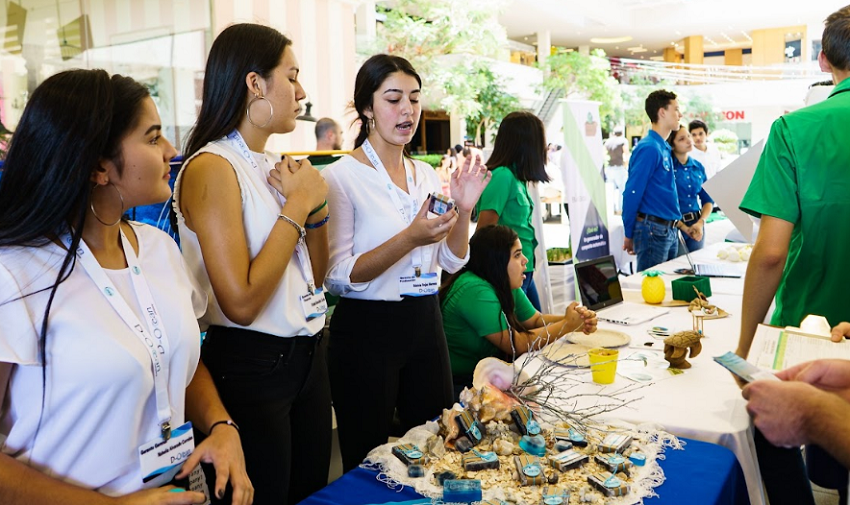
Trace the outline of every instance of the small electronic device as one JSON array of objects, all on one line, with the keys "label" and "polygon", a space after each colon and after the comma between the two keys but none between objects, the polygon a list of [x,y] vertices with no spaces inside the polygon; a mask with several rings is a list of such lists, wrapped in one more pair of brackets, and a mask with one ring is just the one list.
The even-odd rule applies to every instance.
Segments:
[{"label": "small electronic device", "polygon": [[448,212],[454,208],[454,200],[446,196],[439,194],[433,194],[430,196],[429,209],[430,212],[438,215],[442,215]]}]

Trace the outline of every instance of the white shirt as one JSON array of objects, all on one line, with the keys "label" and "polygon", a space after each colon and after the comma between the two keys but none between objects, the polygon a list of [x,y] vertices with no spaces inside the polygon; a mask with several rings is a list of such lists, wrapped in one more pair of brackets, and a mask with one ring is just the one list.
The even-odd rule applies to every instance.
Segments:
[{"label": "white shirt", "polygon": [[717,147],[712,142],[706,142],[706,151],[701,151],[694,146],[688,154],[704,166],[707,180],[709,179],[722,169],[721,155]]},{"label": "white shirt", "polygon": [[[212,325],[241,328],[283,337],[314,335],[324,327],[325,315],[318,317],[308,322],[301,306],[300,297],[307,294],[307,281],[300,264],[294,252],[287,260],[288,264],[278,285],[265,307],[250,326],[242,326],[228,319],[217,300],[210,281],[197,235],[186,226],[185,219],[180,210],[180,192],[183,172],[182,168],[174,185],[174,209],[177,216],[182,251],[189,268],[209,297],[209,309],[201,320],[202,328]],[[250,153],[258,163],[259,170],[246,160],[232,141],[221,139],[204,146],[195,156],[207,152],[224,158],[232,167],[237,178],[242,202],[242,219],[251,261],[259,254],[278,219],[282,206],[281,197],[267,182],[267,172],[273,165],[269,160],[270,154]]]},{"label": "white shirt", "polygon": [[[66,251],[53,243],[39,248],[17,247],[0,248],[0,362],[14,364],[0,420],[0,437],[7,436],[0,451],[53,477],[75,485],[116,496],[166,484],[160,478],[143,485],[138,446],[160,437],[150,357],[142,342],[118,314],[79,263],[59,287],[51,309],[46,343],[47,347],[46,390],[42,414],[42,369],[38,343],[49,290],[24,297],[54,283]],[[197,318],[206,308],[206,298],[188,274],[177,246],[168,235],[152,227],[133,222],[139,245],[139,259],[169,340],[168,393],[174,428],[185,422],[185,391],[193,376],[200,356],[200,333]],[[131,283],[129,269],[105,271],[130,307],[145,321]],[[40,415],[42,424],[36,437]]]},{"label": "white shirt", "polygon": [[[330,252],[329,269],[325,282],[327,289],[334,294],[356,299],[391,301],[400,301],[399,277],[413,275],[413,252],[409,253],[370,282],[351,283],[350,275],[358,258],[389,240],[408,226],[389,196],[384,181],[374,168],[347,155],[321,171],[329,187],[328,199],[330,216],[329,225]],[[439,177],[431,166],[418,160],[405,160],[413,163],[415,183],[409,187],[410,194],[393,185],[408,215],[416,215],[429,193],[440,193]],[[422,272],[439,272],[442,268],[454,274],[468,262],[468,251],[465,259],[454,256],[445,239],[437,243],[421,247]]]}]

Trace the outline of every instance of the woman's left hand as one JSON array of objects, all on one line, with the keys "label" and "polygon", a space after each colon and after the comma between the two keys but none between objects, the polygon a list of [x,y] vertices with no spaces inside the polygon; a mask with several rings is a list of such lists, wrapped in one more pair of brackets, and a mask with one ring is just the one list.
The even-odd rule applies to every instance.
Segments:
[{"label": "woman's left hand", "polygon": [[450,184],[451,197],[452,197],[459,212],[471,212],[478,201],[481,194],[489,182],[492,176],[491,172],[487,168],[481,161],[481,152],[474,152],[467,156],[462,166],[455,170],[451,177]]},{"label": "woman's left hand", "polygon": [[230,426],[218,425],[202,443],[198,445],[182,467],[181,472],[175,477],[180,478],[187,477],[199,463],[212,463],[215,469],[216,481],[210,489],[211,493],[220,498],[224,496],[226,486],[229,480],[232,488],[232,505],[249,505],[253,502],[254,490],[246,471],[245,460],[238,431]]}]

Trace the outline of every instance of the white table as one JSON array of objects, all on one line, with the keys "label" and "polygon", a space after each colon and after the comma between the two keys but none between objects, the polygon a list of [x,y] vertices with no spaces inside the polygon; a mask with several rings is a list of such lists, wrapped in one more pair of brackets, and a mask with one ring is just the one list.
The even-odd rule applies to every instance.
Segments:
[{"label": "white table", "polygon": [[[629,406],[607,414],[610,418],[635,423],[653,422],[662,425],[665,430],[675,435],[718,444],[733,450],[742,466],[752,505],[761,505],[765,502],[752,434],[751,423],[739,388],[729,373],[711,358],[736,349],[740,328],[740,317],[742,298],[739,294],[723,294],[718,292],[742,290],[719,286],[716,290],[713,278],[710,301],[728,312],[730,316],[723,319],[704,321],[705,337],[702,341],[703,351],[695,358],[688,360],[693,366],[682,374],[661,380],[629,394],[633,398],[643,398]],[[599,327],[625,332],[633,338],[629,348],[621,349],[620,359],[637,349],[663,349],[663,342],[650,336],[646,331],[653,326],[664,326],[675,332],[692,329],[692,318],[686,307],[672,307],[669,313],[641,325],[623,326],[600,322]],[[606,388],[621,388],[633,382],[629,379],[618,375],[613,385],[603,387],[590,383],[582,386],[582,392],[597,392]],[[639,293],[633,290],[624,292],[627,299],[635,301],[640,299]],[[672,270],[666,262],[659,267],[665,271]],[[654,346],[645,348],[644,343],[652,341]],[[732,279],[731,282],[743,283],[743,279]],[[667,263],[677,264],[683,260],[677,259]],[[586,372],[586,380],[590,382],[590,373]],[[589,397],[588,406],[595,400]]]},{"label": "white table", "polygon": [[[723,264],[732,269],[737,269],[741,274],[742,278],[710,278],[711,292],[716,295],[730,295],[743,296],[743,277],[746,272],[747,262],[733,263],[727,260],[722,260],[717,257],[718,250],[730,247],[731,243],[719,242],[689,254],[695,263],[708,264]],[[651,268],[663,272],[662,278],[668,292],[672,292],[671,281],[685,276],[674,272],[678,269],[689,269],[690,265],[684,255]],[[630,289],[639,290],[644,277],[640,272],[620,279],[622,289]]]}]

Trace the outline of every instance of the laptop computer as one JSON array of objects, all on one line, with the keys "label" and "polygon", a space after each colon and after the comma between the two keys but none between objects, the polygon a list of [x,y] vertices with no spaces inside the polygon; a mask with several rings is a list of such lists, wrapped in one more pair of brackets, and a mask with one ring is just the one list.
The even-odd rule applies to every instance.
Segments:
[{"label": "laptop computer", "polygon": [[575,278],[582,303],[591,310],[596,312],[598,319],[622,325],[632,325],[642,323],[669,312],[669,309],[624,301],[614,257],[609,255],[580,263],[575,265]]},{"label": "laptop computer", "polygon": [[706,277],[725,278],[741,278],[742,274],[739,267],[733,265],[711,264],[695,264],[690,256],[689,252],[682,235],[677,232],[680,244],[684,251],[692,270],[695,275]]}]

